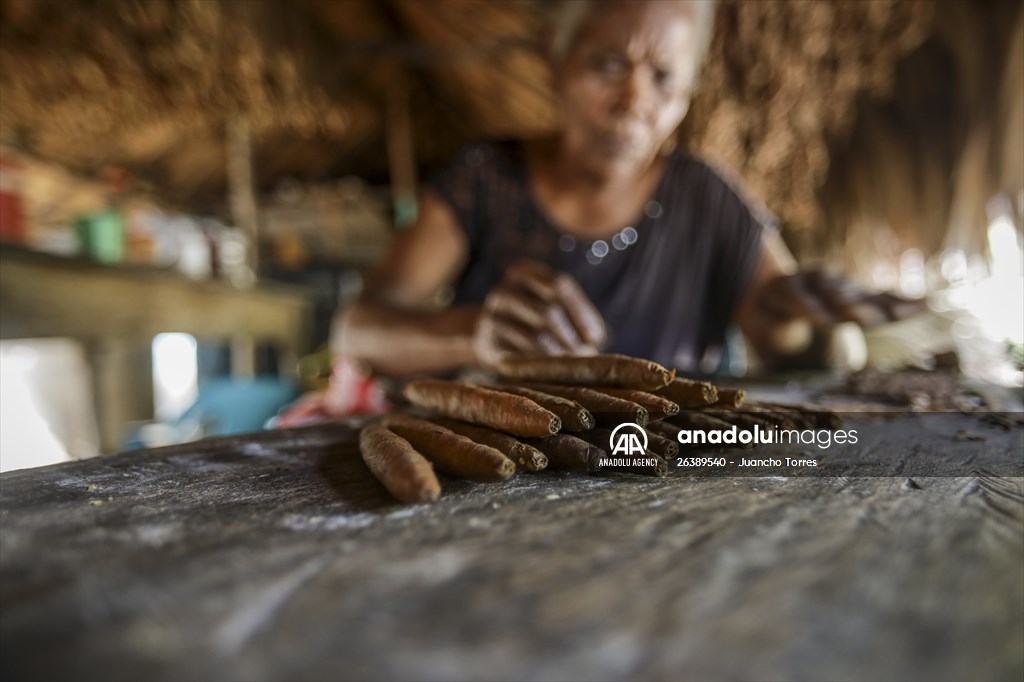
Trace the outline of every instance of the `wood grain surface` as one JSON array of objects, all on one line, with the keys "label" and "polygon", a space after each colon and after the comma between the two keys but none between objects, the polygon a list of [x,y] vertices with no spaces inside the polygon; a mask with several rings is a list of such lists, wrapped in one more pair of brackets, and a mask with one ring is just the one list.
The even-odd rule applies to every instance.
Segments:
[{"label": "wood grain surface", "polygon": [[[0,672],[4,679],[815,679],[1022,679],[1024,664],[1024,478],[986,474],[1001,462],[1019,462],[1022,428],[1004,430],[971,416],[948,414],[922,425],[911,416],[891,421],[861,448],[864,458],[909,462],[935,451],[962,458],[970,473],[960,476],[809,477],[690,476],[674,468],[664,480],[622,474],[524,473],[496,485],[444,480],[441,500],[432,506],[399,506],[373,478],[358,456],[355,424],[339,424],[202,442],[3,474],[0,535]],[[985,439],[956,438],[965,428]]]}]

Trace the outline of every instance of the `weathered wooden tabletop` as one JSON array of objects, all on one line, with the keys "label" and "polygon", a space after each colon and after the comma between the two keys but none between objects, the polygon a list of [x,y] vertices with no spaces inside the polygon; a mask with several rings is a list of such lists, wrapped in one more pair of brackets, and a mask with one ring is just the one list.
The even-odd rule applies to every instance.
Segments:
[{"label": "weathered wooden tabletop", "polygon": [[[542,472],[487,486],[446,480],[442,500],[431,506],[402,507],[392,501],[359,460],[353,427],[342,424],[224,439],[4,474],[2,480],[0,576],[0,671],[5,679],[807,679],[1021,679],[1024,675],[1024,478],[991,473],[1009,461],[1019,470],[1022,428],[1004,430],[972,416],[951,414],[927,418],[904,416],[875,428],[861,443],[863,458],[889,462],[895,476],[781,477],[696,476],[673,469],[668,478]],[[962,461],[965,475],[926,476],[928,458]]]}]

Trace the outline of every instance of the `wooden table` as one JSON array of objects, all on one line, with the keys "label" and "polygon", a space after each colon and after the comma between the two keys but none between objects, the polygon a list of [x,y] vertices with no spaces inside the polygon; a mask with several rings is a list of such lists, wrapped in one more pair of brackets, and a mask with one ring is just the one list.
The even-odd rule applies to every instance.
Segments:
[{"label": "wooden table", "polygon": [[91,366],[102,452],[114,452],[123,446],[126,422],[153,419],[151,346],[154,335],[165,332],[189,333],[200,339],[231,342],[233,370],[241,376],[251,375],[256,342],[273,343],[290,373],[298,356],[309,351],[313,304],[308,290],[269,282],[250,289],[239,289],[218,281],[192,281],[175,271],[138,266],[106,266],[78,258],[66,258],[2,244],[0,248],[0,340],[66,336],[82,343]]},{"label": "wooden table", "polygon": [[[908,415],[869,427],[859,449],[864,460],[883,461],[900,475],[820,477],[690,475],[673,468],[668,478],[542,472],[487,486],[447,480],[441,501],[431,506],[401,507],[373,480],[358,457],[352,424],[340,424],[203,442],[4,474],[2,480],[0,618],[3,679],[799,679],[1021,679],[1024,674],[1024,481],[1020,474],[1023,428],[1002,429],[973,416],[950,414],[927,418]],[[931,459],[961,462],[965,475],[925,477]]]}]

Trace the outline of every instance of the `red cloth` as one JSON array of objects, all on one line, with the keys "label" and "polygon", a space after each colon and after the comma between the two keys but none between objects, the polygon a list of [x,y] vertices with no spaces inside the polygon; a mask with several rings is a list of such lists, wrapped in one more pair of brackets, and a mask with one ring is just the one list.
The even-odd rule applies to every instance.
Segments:
[{"label": "red cloth", "polygon": [[289,428],[324,422],[344,417],[384,413],[390,410],[390,406],[379,383],[360,369],[358,365],[347,359],[340,357],[333,362],[331,375],[328,387],[324,392],[307,394],[294,403],[276,418],[274,426],[278,428]]}]

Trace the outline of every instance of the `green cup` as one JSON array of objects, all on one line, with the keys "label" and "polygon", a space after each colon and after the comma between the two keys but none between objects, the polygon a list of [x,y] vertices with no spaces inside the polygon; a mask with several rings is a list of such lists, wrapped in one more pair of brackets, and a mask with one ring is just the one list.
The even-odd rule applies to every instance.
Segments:
[{"label": "green cup", "polygon": [[119,212],[112,210],[108,210],[79,218],[75,223],[81,243],[82,253],[87,257],[101,263],[113,264],[123,262],[125,255],[125,232],[123,219]]}]

